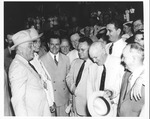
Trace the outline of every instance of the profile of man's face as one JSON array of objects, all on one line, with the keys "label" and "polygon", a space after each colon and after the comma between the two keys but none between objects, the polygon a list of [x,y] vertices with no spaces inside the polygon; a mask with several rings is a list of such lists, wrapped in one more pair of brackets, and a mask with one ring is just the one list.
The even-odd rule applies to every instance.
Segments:
[{"label": "profile of man's face", "polygon": [[115,24],[108,24],[106,28],[107,30],[107,31],[106,35],[109,36],[109,40],[113,42],[118,40],[120,33],[118,28],[117,31],[114,25]]},{"label": "profile of man's face", "polygon": [[18,46],[21,52],[23,57],[28,61],[32,60],[34,57],[33,44],[33,42],[27,42],[25,43],[24,43],[19,46]]},{"label": "profile of man's face", "polygon": [[78,50],[77,48],[80,59],[86,60],[87,58],[88,60],[89,55],[88,57],[88,52],[89,46],[87,42],[80,42],[78,46]]}]

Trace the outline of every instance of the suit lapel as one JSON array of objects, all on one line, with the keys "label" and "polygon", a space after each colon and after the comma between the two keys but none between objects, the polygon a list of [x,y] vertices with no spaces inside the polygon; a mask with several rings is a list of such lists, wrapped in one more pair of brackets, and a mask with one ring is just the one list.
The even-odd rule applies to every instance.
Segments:
[{"label": "suit lapel", "polygon": [[42,58],[44,59],[41,59],[46,69],[50,75],[53,81],[54,77],[54,71],[56,71],[56,65],[53,63],[55,63],[51,56],[50,56],[49,52],[45,55],[46,56]]},{"label": "suit lapel", "polygon": [[20,63],[24,65],[24,67],[25,67],[29,70],[30,70],[33,75],[38,78],[40,78],[39,74],[35,71],[34,70],[30,65],[25,63],[22,61],[18,59]]}]

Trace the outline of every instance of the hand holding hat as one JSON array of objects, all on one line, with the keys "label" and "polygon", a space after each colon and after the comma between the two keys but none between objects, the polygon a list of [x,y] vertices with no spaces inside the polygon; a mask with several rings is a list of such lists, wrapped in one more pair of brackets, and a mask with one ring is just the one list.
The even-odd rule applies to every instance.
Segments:
[{"label": "hand holding hat", "polygon": [[95,92],[89,97],[88,102],[88,107],[89,113],[92,114],[90,115],[94,117],[105,116],[112,116],[113,114],[113,113],[110,100],[109,99],[109,98],[104,97],[104,91],[97,91]]}]

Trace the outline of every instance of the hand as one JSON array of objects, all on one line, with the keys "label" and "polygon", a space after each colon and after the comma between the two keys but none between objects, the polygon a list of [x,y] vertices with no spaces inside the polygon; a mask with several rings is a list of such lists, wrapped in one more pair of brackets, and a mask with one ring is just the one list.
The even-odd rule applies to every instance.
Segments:
[{"label": "hand", "polygon": [[54,102],[52,106],[50,106],[50,111],[51,113],[55,112],[56,108],[56,104]]},{"label": "hand", "polygon": [[142,81],[141,83],[140,78],[138,78],[133,86],[132,90],[131,88],[131,92],[130,97],[132,101],[133,97],[135,100],[136,101],[140,100],[142,96],[141,95]]},{"label": "hand", "polygon": [[104,97],[112,99],[113,92],[109,90],[104,90],[104,96],[103,94]]},{"label": "hand", "polygon": [[44,80],[43,85],[43,86],[47,91],[47,84]]},{"label": "hand", "polygon": [[75,84],[74,83],[72,89],[72,93],[74,96],[76,88]]}]

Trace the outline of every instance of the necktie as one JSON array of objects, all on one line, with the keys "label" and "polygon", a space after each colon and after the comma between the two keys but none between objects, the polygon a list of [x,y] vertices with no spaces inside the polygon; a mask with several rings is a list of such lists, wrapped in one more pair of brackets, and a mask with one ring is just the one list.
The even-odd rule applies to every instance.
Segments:
[{"label": "necktie", "polygon": [[106,71],[105,65],[103,65],[103,71],[101,77],[100,90],[104,90],[105,83]]},{"label": "necktie", "polygon": [[111,56],[112,52],[113,42],[109,49],[109,53]]},{"label": "necktie", "polygon": [[29,65],[33,68],[31,69],[35,69],[33,70],[36,71],[38,73],[34,66],[29,62],[28,61]]},{"label": "necktie", "polygon": [[133,75],[131,74],[127,81],[127,84],[125,93],[124,97],[124,99],[126,95],[131,88],[131,79]]},{"label": "necktie", "polygon": [[85,60],[82,64],[78,73],[75,86],[77,87],[78,84],[81,78],[84,67],[86,61]]},{"label": "necktie", "polygon": [[56,54],[54,57],[55,64],[58,65],[58,61],[56,59]]}]

